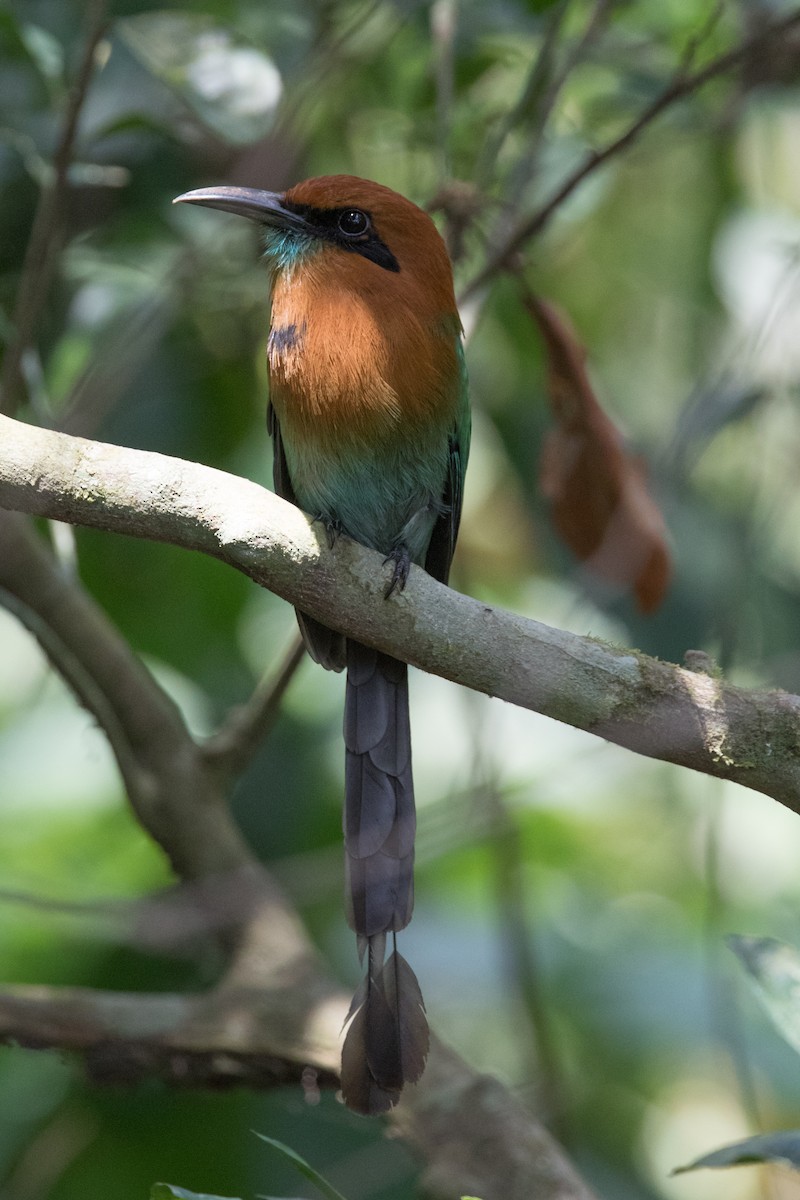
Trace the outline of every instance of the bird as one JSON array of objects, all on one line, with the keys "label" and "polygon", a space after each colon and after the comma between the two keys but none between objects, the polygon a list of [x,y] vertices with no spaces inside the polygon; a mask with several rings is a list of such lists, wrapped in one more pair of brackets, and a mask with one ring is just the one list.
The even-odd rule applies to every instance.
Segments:
[{"label": "bird", "polygon": [[[431,217],[408,199],[382,184],[348,174],[305,179],[281,193],[228,185],[189,190],[174,201],[205,206],[247,217],[260,225],[270,288],[267,351],[269,385],[268,426],[272,438],[275,491],[322,523],[332,543],[341,533],[383,554],[388,576],[386,599],[404,588],[412,562],[446,584],[458,533],[470,439],[470,412],[462,332],[447,249]],[[353,1111],[372,1115],[386,1112],[397,1103],[404,1086],[421,1078],[429,1049],[429,1029],[418,979],[397,948],[397,933],[410,922],[414,900],[413,865],[416,821],[411,756],[407,665],[298,611],[297,617],[308,653],[321,667],[346,672],[344,719],[345,763],[344,831],[347,915],[365,972],[347,1015],[340,1076],[343,1100]]]}]

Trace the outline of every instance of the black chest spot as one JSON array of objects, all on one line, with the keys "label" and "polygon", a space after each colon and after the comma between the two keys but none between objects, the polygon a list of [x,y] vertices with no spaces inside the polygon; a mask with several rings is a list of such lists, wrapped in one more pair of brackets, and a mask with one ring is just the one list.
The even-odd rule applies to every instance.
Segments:
[{"label": "black chest spot", "polygon": [[298,348],[302,342],[305,328],[298,329],[297,325],[293,323],[286,325],[272,328],[268,334],[267,352],[271,360],[274,356],[278,358]]}]

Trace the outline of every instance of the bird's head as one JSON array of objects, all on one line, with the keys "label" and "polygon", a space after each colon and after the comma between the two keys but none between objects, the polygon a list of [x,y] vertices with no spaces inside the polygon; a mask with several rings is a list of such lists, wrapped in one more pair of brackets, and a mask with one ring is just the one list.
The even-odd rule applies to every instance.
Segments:
[{"label": "bird's head", "polygon": [[405,197],[382,185],[353,176],[339,175],[315,178],[299,183],[282,193],[230,186],[195,189],[176,198],[175,203],[199,204],[248,217],[263,226],[266,261],[274,271],[304,266],[320,256],[338,256],[339,269],[348,274],[356,272],[362,282],[377,286],[403,274],[425,279],[433,287],[444,287],[452,299],[452,275],[449,259],[442,239],[429,216]]}]

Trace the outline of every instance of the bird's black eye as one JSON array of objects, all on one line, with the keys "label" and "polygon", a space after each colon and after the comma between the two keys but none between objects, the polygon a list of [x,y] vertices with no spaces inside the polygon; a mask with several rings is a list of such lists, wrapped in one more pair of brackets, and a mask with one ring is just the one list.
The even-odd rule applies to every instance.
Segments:
[{"label": "bird's black eye", "polygon": [[362,210],[353,208],[342,211],[338,219],[338,230],[347,237],[355,238],[364,235],[369,228],[370,223],[369,218]]}]

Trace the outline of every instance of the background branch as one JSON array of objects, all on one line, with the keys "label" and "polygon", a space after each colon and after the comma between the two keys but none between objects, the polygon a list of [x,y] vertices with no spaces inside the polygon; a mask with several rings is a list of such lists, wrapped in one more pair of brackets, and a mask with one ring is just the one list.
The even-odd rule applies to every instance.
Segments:
[{"label": "background branch", "polygon": [[239,774],[270,732],[279,714],[281,704],[287,689],[305,656],[305,646],[298,632],[294,637],[276,674],[262,681],[255,689],[246,704],[232,710],[216,733],[202,743],[201,752],[205,761],[230,778]]},{"label": "background branch", "polygon": [[[133,1084],[144,1078],[159,1078],[174,1086],[268,1088],[294,1082],[330,1087],[337,1077],[339,1032],[349,999],[320,976],[303,980],[285,980],[257,990],[231,986],[200,997],[171,994],[112,993],[76,988],[17,987],[0,990],[0,1039],[37,1047],[50,1046],[81,1053],[91,1078],[100,1083]],[[557,1143],[503,1084],[478,1074],[434,1037],[425,1074],[418,1087],[408,1088],[390,1123],[426,1164],[423,1176],[428,1195],[446,1200],[471,1191],[488,1200],[588,1200],[594,1196],[574,1170]]]},{"label": "background branch", "polygon": [[16,599],[15,610],[38,639],[49,659],[104,731],[114,752],[135,817],[167,853],[179,877],[193,879],[214,871],[234,870],[249,861],[249,854],[234,828],[218,818],[222,796],[211,772],[204,771],[202,759],[174,702],[166,695],[81,585],[61,570],[25,521],[13,513],[0,513],[0,587]]}]

